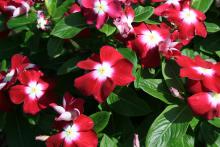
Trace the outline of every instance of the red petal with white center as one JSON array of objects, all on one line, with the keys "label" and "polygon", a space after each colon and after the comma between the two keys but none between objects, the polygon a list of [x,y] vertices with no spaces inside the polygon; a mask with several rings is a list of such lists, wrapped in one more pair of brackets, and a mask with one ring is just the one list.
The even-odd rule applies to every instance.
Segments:
[{"label": "red petal with white center", "polygon": [[192,96],[187,99],[189,105],[195,114],[202,115],[204,115],[209,112],[212,108],[211,104],[209,100],[209,97],[212,96],[207,93],[198,93]]},{"label": "red petal with white center", "polygon": [[98,145],[98,139],[96,133],[92,131],[87,131],[89,132],[80,132],[79,138],[76,140],[75,141],[75,145],[76,143],[77,147],[97,147]]},{"label": "red petal with white center", "polygon": [[210,68],[214,65],[212,64],[214,63],[206,61],[203,59],[198,55],[197,55],[194,60],[195,60],[195,63],[199,66],[206,68]]},{"label": "red petal with white center", "polygon": [[176,56],[176,61],[179,66],[184,67],[188,67],[195,66],[195,63],[194,62],[190,57],[186,56],[178,56],[177,58]]},{"label": "red petal with white center", "polygon": [[91,73],[88,73],[80,77],[76,78],[74,82],[74,86],[86,96],[88,96],[92,95],[94,90],[101,90],[99,89],[95,89],[96,85],[98,82],[98,80],[94,78],[94,72],[89,72]]},{"label": "red petal with white center", "polygon": [[80,2],[83,7],[93,9],[95,1],[96,0],[80,0]]},{"label": "red petal with white center", "polygon": [[93,70],[98,63],[99,65],[99,63],[95,61],[90,58],[87,59],[82,61],[81,61],[77,63],[77,67],[87,70]]},{"label": "red petal with white center", "polygon": [[141,39],[141,37],[136,38],[134,41],[131,42],[132,48],[137,54],[140,58],[144,58],[146,55],[149,49],[148,48],[146,43],[145,45]]},{"label": "red petal with white center", "polygon": [[124,86],[134,81],[135,79],[133,75],[132,74],[133,64],[126,59],[123,59],[119,61],[113,66],[114,72],[112,78],[113,82],[117,85],[122,86]]},{"label": "red petal with white center", "polygon": [[29,64],[29,59],[25,56],[18,54],[16,54],[12,56],[11,61],[11,68],[14,69],[18,69],[20,72],[24,70],[26,66],[30,65]]},{"label": "red petal with white center", "polygon": [[114,48],[110,46],[103,46],[100,50],[100,58],[102,62],[107,62],[111,65],[113,65],[118,61],[121,59],[123,59],[123,56]]},{"label": "red petal with white center", "polygon": [[109,3],[108,2],[108,7],[107,12],[109,16],[113,18],[120,17],[122,14],[122,9],[119,2],[117,1],[113,1]]},{"label": "red petal with white center", "polygon": [[190,93],[195,94],[200,92],[204,92],[209,91],[209,90],[205,88],[200,80],[198,81],[188,79],[187,82],[187,89]]},{"label": "red petal with white center", "polygon": [[61,147],[63,143],[63,139],[61,133],[57,133],[59,134],[56,134],[52,136],[49,137],[46,141],[46,146],[49,147]]},{"label": "red petal with white center", "polygon": [[200,75],[195,69],[188,67],[190,68],[181,68],[180,71],[180,77],[188,77],[189,79],[196,80],[202,80],[203,77],[201,73]]},{"label": "red petal with white center", "polygon": [[96,28],[99,29],[103,26],[107,18],[107,15],[105,13],[101,15],[97,15]]},{"label": "red petal with white center", "polygon": [[26,114],[27,113],[34,115],[38,113],[41,109],[39,106],[38,101],[39,100],[35,99],[26,98],[24,99],[23,110]]},{"label": "red petal with white center", "polygon": [[195,29],[194,25],[190,24],[192,25],[184,24],[186,23],[179,25],[179,28],[178,26],[180,33],[180,38],[183,39],[189,40],[193,38],[194,36]]},{"label": "red petal with white center", "polygon": [[205,14],[198,10],[194,9],[193,10],[196,14],[198,19],[202,21],[205,21],[206,17]]},{"label": "red petal with white center", "polygon": [[17,85],[13,87],[9,90],[9,95],[12,102],[16,104],[21,104],[23,101],[27,96],[25,93],[25,86],[21,85]]},{"label": "red petal with white center", "polygon": [[150,30],[147,28],[147,25],[143,23],[141,23],[135,26],[134,27],[135,33],[138,35],[142,35],[144,31]]},{"label": "red petal with white center", "polygon": [[199,22],[195,24],[195,34],[205,38],[207,36],[207,32],[206,28],[204,24],[200,22]]},{"label": "red petal with white center", "polygon": [[204,86],[205,87],[211,91],[214,92],[220,93],[220,84],[219,86],[220,81],[220,77],[214,76],[210,77],[204,77],[204,80],[203,78],[202,82]]},{"label": "red petal with white center", "polygon": [[94,124],[93,120],[89,117],[85,115],[82,114],[78,117],[77,118],[74,122],[74,126],[75,124],[78,129],[78,132],[83,132],[92,130],[94,126]]},{"label": "red petal with white center", "polygon": [[28,85],[30,81],[38,81],[42,75],[42,72],[38,71],[30,70],[28,71],[24,71],[24,72],[20,74],[18,78],[21,83],[27,85]]}]

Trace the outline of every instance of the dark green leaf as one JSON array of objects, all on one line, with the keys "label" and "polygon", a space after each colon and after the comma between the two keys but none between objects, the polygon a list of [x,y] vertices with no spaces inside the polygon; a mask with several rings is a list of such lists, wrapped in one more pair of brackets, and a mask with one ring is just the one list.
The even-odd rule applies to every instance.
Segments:
[{"label": "dark green leaf", "polygon": [[77,13],[73,13],[75,14],[72,14],[60,20],[55,26],[51,33],[53,35],[63,39],[71,38],[78,34],[86,25],[84,18],[82,15],[83,14]]},{"label": "dark green leaf", "polygon": [[148,114],[150,111],[148,104],[145,101],[138,97],[134,91],[132,91],[132,89],[125,87],[123,87],[118,94],[114,93],[113,93],[108,97],[107,102],[112,109],[119,114],[126,116],[140,116]]},{"label": "dark green leaf", "polygon": [[59,38],[50,38],[48,42],[47,47],[48,55],[51,57],[55,58],[59,56],[64,52],[63,45],[63,40]]},{"label": "dark green leaf", "polygon": [[109,121],[111,114],[110,112],[100,111],[102,112],[98,112],[94,114],[90,115],[90,116],[93,120],[95,124],[94,129],[97,133],[103,130],[107,125]]},{"label": "dark green leaf", "polygon": [[192,116],[191,112],[186,106],[182,107],[180,107],[176,105],[170,105],[158,116],[151,126],[148,132],[148,134],[146,140],[146,146],[149,147],[168,147],[166,146],[172,147],[176,147],[177,145],[176,145],[174,140],[176,140],[176,142],[178,142],[178,146],[185,146],[180,144],[182,142],[180,142],[186,134],[187,129],[192,118]]}]

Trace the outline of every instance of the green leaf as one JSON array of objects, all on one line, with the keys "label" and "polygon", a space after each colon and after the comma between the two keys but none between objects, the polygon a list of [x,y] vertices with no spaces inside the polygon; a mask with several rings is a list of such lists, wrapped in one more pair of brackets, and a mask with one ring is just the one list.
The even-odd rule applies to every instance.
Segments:
[{"label": "green leaf", "polygon": [[134,11],[135,11],[135,15],[134,22],[140,22],[145,21],[153,15],[154,8],[150,6],[142,7],[144,6],[139,6],[137,7],[136,7]]},{"label": "green leaf", "polygon": [[5,71],[6,73],[7,69],[7,64],[6,60],[2,60],[1,65],[0,71],[1,69],[1,71]]},{"label": "green leaf", "polygon": [[7,24],[8,28],[13,29],[20,27],[24,27],[25,26],[36,22],[37,18],[37,17],[36,13],[32,12],[34,13],[30,13],[27,15],[25,15],[13,18],[10,19]]},{"label": "green leaf", "polygon": [[220,118],[217,118],[217,117],[213,119],[208,121],[208,122],[216,127],[220,128]]},{"label": "green leaf", "polygon": [[90,116],[93,120],[95,124],[94,129],[96,132],[97,133],[102,131],[107,125],[109,121],[111,114],[110,112],[100,111],[102,112],[98,112],[94,114],[90,115]]},{"label": "green leaf", "polygon": [[207,122],[202,122],[200,127],[200,131],[199,133],[202,137],[203,141],[207,142],[206,143],[206,146],[209,147],[219,147],[220,145],[220,129],[215,127],[211,125]]},{"label": "green leaf", "polygon": [[51,16],[55,13],[57,5],[57,0],[45,0],[45,5],[50,16]]},{"label": "green leaf", "polygon": [[192,8],[194,8],[203,12],[203,13],[207,12],[214,1],[215,0],[192,0]]},{"label": "green leaf", "polygon": [[220,31],[220,26],[214,23],[210,23],[206,22],[205,23],[207,30],[207,32],[212,33],[214,33]]},{"label": "green leaf", "polygon": [[117,141],[110,138],[105,134],[104,134],[100,143],[100,147],[117,147]]},{"label": "green leaf", "polygon": [[106,34],[106,36],[110,36],[111,35],[115,32],[116,29],[117,28],[109,24],[104,24],[103,26],[99,31]]},{"label": "green leaf", "polygon": [[181,142],[179,141],[185,136],[187,129],[189,125],[190,120],[192,119],[192,115],[190,111],[187,107],[188,106],[180,107],[176,105],[170,105],[158,116],[151,126],[148,132],[146,140],[146,147],[168,147],[166,146],[172,147],[176,147],[175,141],[173,140],[176,140],[181,147],[185,145],[180,145]]},{"label": "green leaf", "polygon": [[169,90],[167,89],[165,81],[161,79],[139,79],[139,87],[144,91],[150,95],[162,101],[167,104],[171,104],[174,98],[171,94]]},{"label": "green leaf", "polygon": [[148,105],[145,101],[138,97],[134,91],[132,91],[132,89],[126,87],[122,87],[124,88],[120,89],[119,93],[113,93],[108,97],[107,102],[112,110],[119,114],[126,116],[142,116],[147,114],[151,111]]},{"label": "green leaf", "polygon": [[77,13],[73,13],[75,14],[72,14],[60,20],[55,26],[51,33],[51,35],[53,35],[63,39],[71,38],[78,34],[86,25],[84,18],[82,15],[83,14]]},{"label": "green leaf", "polygon": [[181,95],[184,94],[185,91],[183,82],[182,81],[179,77],[179,71],[180,69],[176,62],[174,60],[170,60],[168,61],[163,61],[162,64],[162,73],[165,81],[169,89],[170,88],[174,88],[178,90]]},{"label": "green leaf", "polygon": [[76,0],[65,0],[60,6],[56,8],[56,10],[52,15],[53,19],[56,21],[63,17],[65,12],[67,12],[69,8],[75,1]]},{"label": "green leaf", "polygon": [[63,75],[71,72],[77,69],[77,68],[76,64],[81,60],[84,58],[80,56],[76,56],[70,59],[65,62],[64,63],[61,67],[60,66],[57,72],[58,75]]},{"label": "green leaf", "polygon": [[48,42],[47,47],[48,55],[51,57],[55,58],[59,56],[64,52],[63,45],[63,40],[59,38],[50,38]]},{"label": "green leaf", "polygon": [[33,133],[33,129],[31,129],[29,125],[25,119],[20,115],[22,114],[14,113],[8,113],[7,116],[7,123],[6,123],[4,131],[6,132],[6,139],[9,147],[30,147],[34,145],[35,143],[34,137],[36,137],[31,133]]}]

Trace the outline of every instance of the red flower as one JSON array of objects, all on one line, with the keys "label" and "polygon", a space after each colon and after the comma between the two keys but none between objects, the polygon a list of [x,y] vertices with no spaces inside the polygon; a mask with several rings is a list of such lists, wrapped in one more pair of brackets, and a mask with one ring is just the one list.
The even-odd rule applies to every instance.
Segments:
[{"label": "red flower", "polygon": [[188,98],[188,103],[191,108],[196,115],[199,115],[204,117],[208,119],[213,119],[215,117],[220,117],[220,95],[219,93],[215,93],[201,92],[202,93],[198,93]]},{"label": "red flower", "polygon": [[220,64],[218,63],[215,64],[204,60],[199,56],[196,56],[194,60],[186,56],[180,56],[176,57],[176,62],[182,67],[180,71],[180,76],[183,77],[188,77],[189,79],[196,80],[201,80],[204,86],[205,87],[210,90],[216,92],[220,92],[220,87],[219,83],[220,79],[220,72],[219,74],[220,68]]},{"label": "red flower", "polygon": [[154,14],[159,15],[157,16],[161,16],[163,12],[168,11],[166,10],[173,9],[180,10],[181,6],[181,2],[185,1],[183,0],[150,0],[153,2],[165,2],[154,9]]},{"label": "red flower", "polygon": [[159,27],[155,25],[150,25],[142,23],[134,27],[135,32],[137,36],[134,40],[130,42],[131,48],[136,51],[141,60],[142,65],[145,67],[155,67],[159,65],[160,63],[160,58],[159,53],[158,46],[161,42],[166,40],[169,34],[169,30],[168,28],[163,26],[163,24]]},{"label": "red flower", "polygon": [[21,83],[21,85],[17,85],[12,87],[9,92],[10,97],[12,102],[15,104],[20,104],[23,102],[24,102],[23,109],[25,113],[35,114],[39,112],[42,109],[46,108],[47,99],[45,95],[47,89],[49,85],[41,79],[42,74],[43,75],[40,71],[28,70],[30,71],[25,71],[18,76],[18,79]]},{"label": "red flower", "polygon": [[170,9],[164,12],[163,15],[164,16],[171,22],[175,24],[177,26],[180,33],[180,39],[189,41],[190,40],[195,36],[193,35],[198,35],[205,38],[207,34],[206,28],[204,24],[206,17],[203,13],[197,10],[191,8],[189,2],[185,2],[181,8],[180,10],[174,9]]},{"label": "red flower", "polygon": [[123,14],[118,18],[115,19],[114,22],[115,25],[119,31],[119,32],[123,38],[127,38],[129,34],[132,34],[134,30],[132,25],[133,19],[134,21],[135,14],[134,9],[133,11],[132,7],[126,7]]},{"label": "red flower", "polygon": [[26,13],[27,14],[29,12],[30,8],[34,3],[32,0],[1,0],[0,3],[0,10],[8,14],[9,16],[16,17],[18,16]]},{"label": "red flower", "polygon": [[96,55],[94,55],[86,60],[82,61],[77,64],[78,67],[86,70],[90,70],[92,71],[78,78],[76,78],[74,83],[75,87],[81,91],[85,96],[93,95],[98,102],[103,102],[114,89],[116,85],[120,86],[124,86],[130,83],[135,79],[132,74],[132,70],[133,66],[127,59],[123,58],[123,56],[111,46],[103,46],[100,50],[100,56]]},{"label": "red flower", "polygon": [[105,22],[108,16],[113,17],[111,18],[116,18],[121,16],[121,12],[122,10],[119,1],[113,0],[81,0],[81,4],[85,9],[84,10],[84,14],[87,18],[87,23],[90,24],[92,24],[96,19],[96,26],[97,28],[101,28]]},{"label": "red flower", "polygon": [[79,115],[83,113],[84,109],[84,100],[82,99],[77,99],[73,97],[72,97],[70,93],[66,92],[63,99],[63,107],[61,106],[56,105],[58,104],[53,103],[49,106],[52,106],[55,110],[56,111],[59,113],[59,117],[58,117],[54,120],[59,121],[70,121],[76,119]]},{"label": "red flower", "polygon": [[88,117],[82,114],[75,120],[73,120],[73,123],[69,124],[63,128],[63,131],[48,138],[46,142],[47,147],[61,147],[59,146],[66,147],[96,147],[98,144],[98,139],[95,132],[92,130],[94,126],[94,124],[92,120]]}]

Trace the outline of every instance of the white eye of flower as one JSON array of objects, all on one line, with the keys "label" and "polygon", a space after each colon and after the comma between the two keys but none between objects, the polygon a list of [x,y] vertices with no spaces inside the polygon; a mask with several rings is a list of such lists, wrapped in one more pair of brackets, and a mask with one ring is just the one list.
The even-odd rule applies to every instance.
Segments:
[{"label": "white eye of flower", "polygon": [[94,78],[96,78],[101,81],[105,80],[107,77],[111,77],[113,72],[113,70],[110,64],[106,62],[104,62],[101,64],[96,65],[94,73]]},{"label": "white eye of flower", "polygon": [[33,99],[38,98],[40,98],[43,94],[43,85],[39,83],[35,82],[37,81],[33,81],[29,83],[25,90],[25,91],[29,96],[29,97]]},{"label": "white eye of flower", "polygon": [[64,138],[66,142],[70,142],[69,143],[75,140],[77,140],[80,134],[78,132],[78,127],[75,125],[68,125],[65,129],[64,127],[64,131],[62,133],[62,138]]},{"label": "white eye of flower", "polygon": [[216,93],[209,93],[210,95],[209,100],[212,106],[215,107],[219,104],[220,104],[220,94]]},{"label": "white eye of flower", "polygon": [[183,9],[180,13],[180,18],[183,19],[184,22],[188,24],[193,24],[197,22],[197,16],[195,12],[187,8]]},{"label": "white eye of flower", "polygon": [[95,13],[101,15],[102,15],[108,10],[108,6],[106,2],[107,1],[101,1],[97,0],[95,3],[94,8]]},{"label": "white eye of flower", "polygon": [[163,42],[163,39],[157,31],[145,31],[142,36],[142,41],[147,44],[147,45],[150,49],[156,47],[162,40]]},{"label": "white eye of flower", "polygon": [[167,3],[168,4],[172,4],[176,6],[179,5],[179,1],[181,0],[167,0],[166,4]]}]

